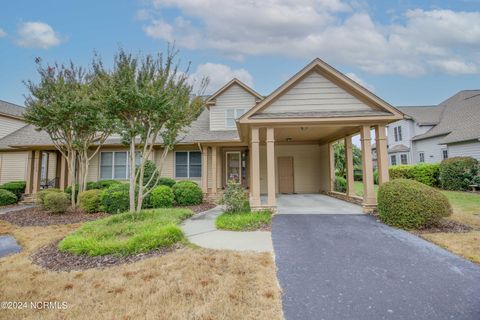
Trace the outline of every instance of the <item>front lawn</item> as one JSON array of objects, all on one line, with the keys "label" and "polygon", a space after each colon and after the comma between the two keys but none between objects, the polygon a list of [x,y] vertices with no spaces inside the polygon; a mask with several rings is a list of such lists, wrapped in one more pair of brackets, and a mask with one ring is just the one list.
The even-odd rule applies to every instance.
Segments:
[{"label": "front lawn", "polygon": [[86,223],[80,228],[72,234],[68,236],[59,243],[59,250],[66,251],[76,254],[86,254],[90,256],[95,256],[113,254],[125,255],[134,254],[160,248],[169,247],[178,242],[184,239],[183,233],[177,224],[192,215],[192,211],[185,209],[163,209],[145,210],[138,213],[124,213],[115,215],[99,220]]},{"label": "front lawn", "polygon": [[216,222],[216,227],[219,229],[237,231],[250,231],[257,230],[263,228],[269,228],[271,224],[272,216],[271,211],[261,211],[257,212],[235,213],[228,213],[226,212],[217,217]]}]

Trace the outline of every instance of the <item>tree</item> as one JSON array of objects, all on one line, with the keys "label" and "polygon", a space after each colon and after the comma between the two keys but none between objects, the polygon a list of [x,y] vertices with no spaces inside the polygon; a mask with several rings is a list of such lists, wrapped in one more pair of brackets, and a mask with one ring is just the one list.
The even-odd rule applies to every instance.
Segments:
[{"label": "tree", "polygon": [[[40,130],[47,132],[56,148],[66,159],[69,171],[69,179],[72,183],[72,195],[77,194],[76,189],[77,183],[80,191],[85,190],[89,162],[98,151],[112,130],[113,126],[109,124],[95,95],[92,86],[92,73],[74,65],[72,61],[68,66],[58,64],[43,66],[37,58],[37,70],[40,76],[40,80],[38,84],[31,81],[24,82],[29,92],[26,98],[26,107],[25,120]],[[97,147],[93,153],[89,155],[89,149],[94,143]],[[73,195],[71,201],[72,207],[76,207],[77,199]]]},{"label": "tree", "polygon": [[121,136],[124,143],[129,146],[129,162],[136,165],[136,171],[132,164],[129,176],[130,185],[129,190],[130,211],[141,211],[143,200],[152,190],[151,186],[158,184],[159,175],[152,174],[149,181],[144,182],[145,163],[152,153],[154,147],[160,140],[163,145],[163,152],[156,171],[161,172],[167,154],[174,146],[180,133],[197,118],[203,106],[201,95],[207,83],[206,79],[201,80],[199,92],[192,98],[193,86],[188,80],[188,69],[184,72],[179,71],[179,62],[175,60],[177,52],[170,48],[165,56],[162,52],[156,56],[148,55],[144,57],[133,56],[120,49],[115,57],[113,71],[106,70],[99,59],[94,64],[94,70],[101,86],[102,100],[111,117],[116,117],[118,132]]},{"label": "tree", "polygon": [[[346,177],[346,170],[345,149],[345,145],[343,140],[337,142],[333,145],[334,150],[335,170],[337,175],[342,177]],[[361,165],[361,150],[357,146],[352,144],[352,153],[353,163],[354,167]]]}]

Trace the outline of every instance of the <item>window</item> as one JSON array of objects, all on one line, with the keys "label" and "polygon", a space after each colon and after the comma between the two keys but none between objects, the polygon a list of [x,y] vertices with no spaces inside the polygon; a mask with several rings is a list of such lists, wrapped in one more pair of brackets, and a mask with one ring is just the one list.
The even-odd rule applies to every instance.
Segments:
[{"label": "window", "polygon": [[397,163],[396,159],[396,155],[392,155],[391,158],[391,165],[396,165]]},{"label": "window", "polygon": [[235,128],[235,120],[242,116],[245,112],[245,109],[243,108],[237,108],[233,109],[226,109],[226,127],[229,128]]},{"label": "window", "polygon": [[448,157],[448,151],[447,149],[443,149],[442,152],[442,157],[443,159],[447,159]]},{"label": "window", "polygon": [[421,163],[425,162],[425,157],[424,152],[420,152],[419,155],[419,162],[423,162]]},{"label": "window", "polygon": [[101,152],[100,157],[100,179],[127,179],[128,169],[128,152]]},{"label": "window", "polygon": [[180,152],[175,152],[175,176],[178,178],[196,178],[201,177],[201,152],[195,151],[184,151]]},{"label": "window", "polygon": [[401,160],[401,164],[408,164],[407,157],[407,155],[405,154],[401,154],[400,156]]},{"label": "window", "polygon": [[398,127],[394,127],[394,138],[396,142],[398,141],[402,141],[402,135],[401,126],[396,126]]}]

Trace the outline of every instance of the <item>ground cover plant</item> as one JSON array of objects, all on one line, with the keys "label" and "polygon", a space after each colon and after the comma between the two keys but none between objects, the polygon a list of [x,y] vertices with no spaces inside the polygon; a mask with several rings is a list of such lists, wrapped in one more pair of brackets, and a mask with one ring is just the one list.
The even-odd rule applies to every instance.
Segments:
[{"label": "ground cover plant", "polygon": [[266,209],[265,211],[251,212],[234,212],[236,213],[225,212],[218,216],[216,220],[216,227],[219,229],[235,231],[252,231],[260,229],[268,229],[271,225],[272,217],[272,213]]}]

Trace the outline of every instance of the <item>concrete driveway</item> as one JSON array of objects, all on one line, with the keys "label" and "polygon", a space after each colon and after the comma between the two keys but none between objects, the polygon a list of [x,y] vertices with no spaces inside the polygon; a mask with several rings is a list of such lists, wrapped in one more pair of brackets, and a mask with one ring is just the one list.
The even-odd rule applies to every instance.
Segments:
[{"label": "concrete driveway", "polygon": [[318,194],[299,194],[283,195],[277,195],[277,212],[280,214],[362,214],[362,207],[358,205],[331,197],[326,195]]},{"label": "concrete driveway", "polygon": [[476,320],[480,319],[480,266],[450,253],[409,233],[385,226],[369,215],[300,215],[276,215],[273,220],[272,238],[274,247],[278,278],[283,291],[283,306],[286,319],[353,319],[360,320],[393,319],[412,320],[435,319]]}]

